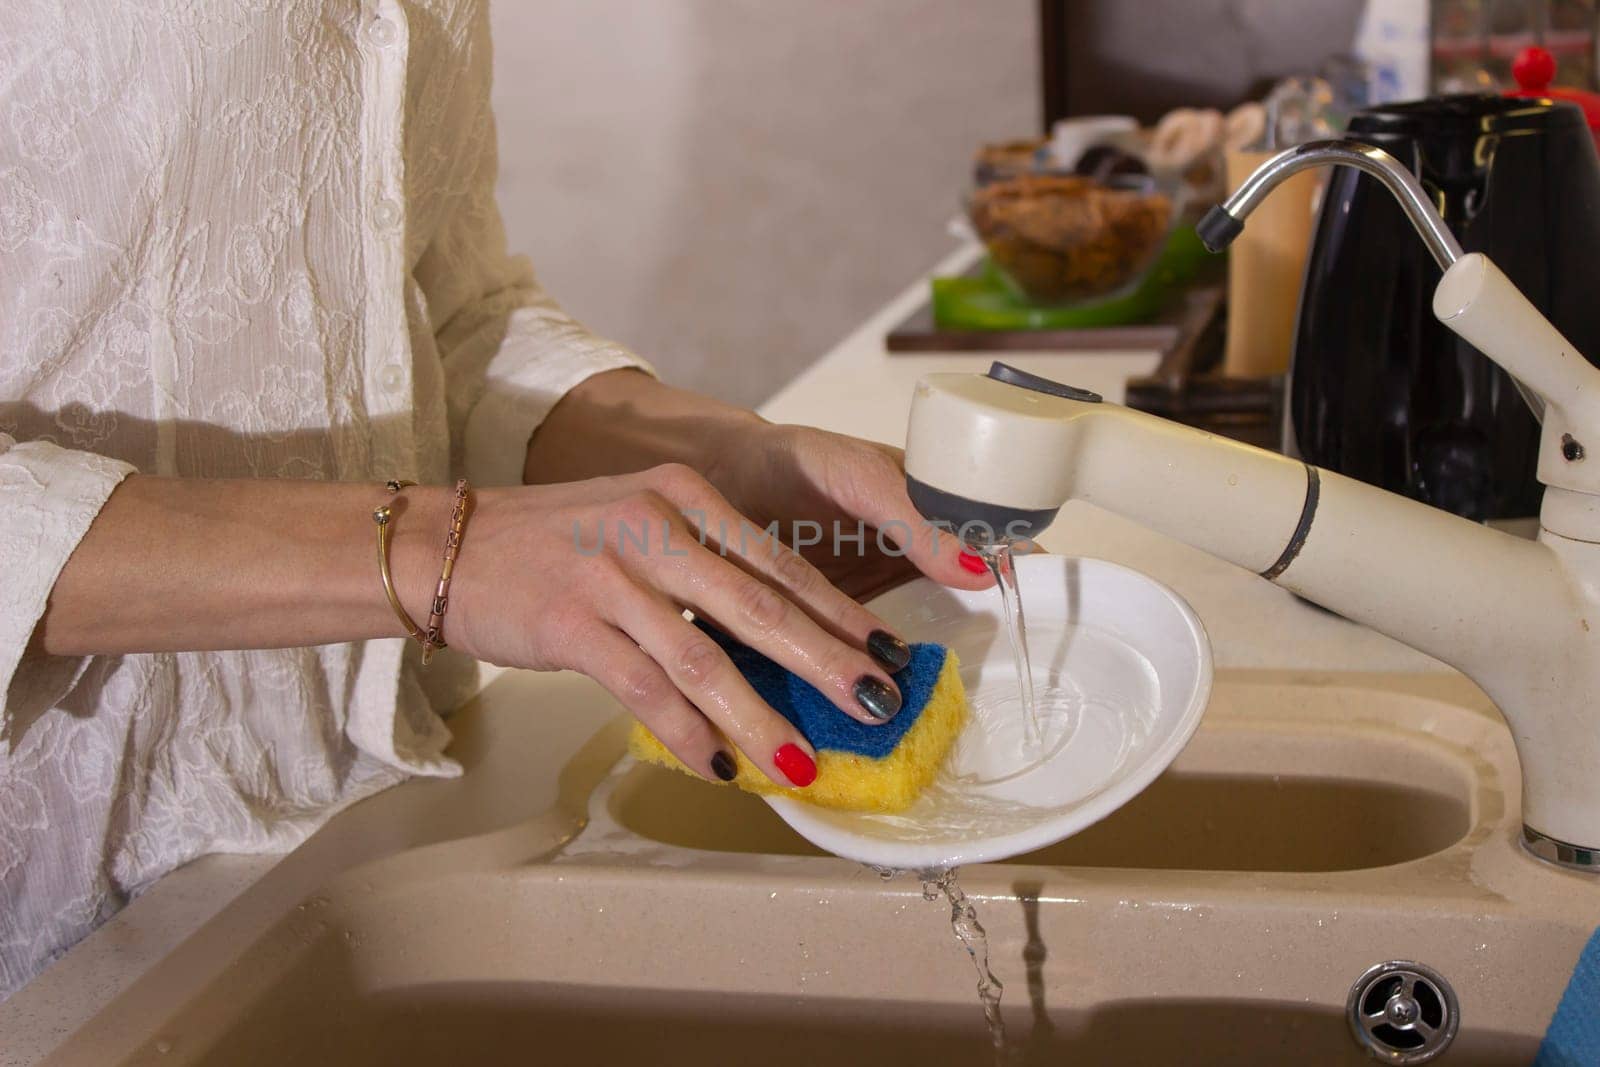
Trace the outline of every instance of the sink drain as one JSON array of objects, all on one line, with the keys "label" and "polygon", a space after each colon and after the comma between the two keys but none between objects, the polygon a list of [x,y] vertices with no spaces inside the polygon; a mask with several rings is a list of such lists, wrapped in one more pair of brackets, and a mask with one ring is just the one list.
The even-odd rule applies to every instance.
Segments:
[{"label": "sink drain", "polygon": [[1453,989],[1436,971],[1424,965],[1407,961],[1390,961],[1370,967],[1352,986],[1347,1003],[1347,1015],[1355,1040],[1373,1057],[1388,1064],[1407,1065],[1427,1063],[1444,1052],[1456,1036],[1459,1020],[1458,1004]]}]

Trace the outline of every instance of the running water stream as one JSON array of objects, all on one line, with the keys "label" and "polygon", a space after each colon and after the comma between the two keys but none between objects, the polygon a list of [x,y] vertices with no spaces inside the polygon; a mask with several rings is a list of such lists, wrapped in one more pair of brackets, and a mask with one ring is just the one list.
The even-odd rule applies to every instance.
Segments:
[{"label": "running water stream", "polygon": [[[921,882],[923,899],[931,902],[944,898],[951,906],[951,928],[958,942],[972,960],[977,976],[977,990],[993,1049],[995,1067],[1007,1067],[1009,1060],[1006,1031],[1001,1009],[1003,982],[990,970],[987,934],[978,918],[975,906],[959,886],[956,868],[922,870],[916,873]],[[872,864],[871,868],[883,881],[889,881],[902,871]]]},{"label": "running water stream", "polygon": [[993,1047],[995,1067],[1005,1067],[1007,1062],[1006,1031],[1001,1009],[1003,984],[990,968],[986,931],[978,919],[975,907],[958,884],[956,868],[921,872],[923,897],[932,902],[943,896],[950,904],[952,929],[958,941],[972,959],[977,975],[977,990]]},{"label": "running water stream", "polygon": [[[919,871],[924,900],[947,900],[951,909],[951,927],[955,937],[971,959],[977,976],[977,990],[993,1049],[995,1067],[1006,1067],[1009,1061],[1005,1023],[1000,1009],[1004,986],[990,967],[987,937],[974,906],[959,885],[956,868]],[[1002,611],[1015,660],[1019,700],[1023,718],[1022,753],[1037,760],[1043,758],[1044,732],[1041,726],[1027,639],[1026,625],[1015,566],[1014,544],[1005,541],[968,546],[985,561],[996,578],[1002,601]],[[1065,697],[1054,688],[1048,688],[1050,710],[1055,713]],[[872,867],[886,881],[899,872],[887,867]],[[1055,717],[1068,723],[1065,711]],[[1065,736],[1065,729],[1055,731]]]},{"label": "running water stream", "polygon": [[1019,693],[1024,719],[1024,754],[1037,755],[1043,743],[1043,735],[1040,727],[1030,658],[1027,643],[1025,618],[1017,579],[1013,542],[997,541],[992,543],[970,546],[979,553],[995,576],[1002,600],[1002,610],[1015,659]]}]

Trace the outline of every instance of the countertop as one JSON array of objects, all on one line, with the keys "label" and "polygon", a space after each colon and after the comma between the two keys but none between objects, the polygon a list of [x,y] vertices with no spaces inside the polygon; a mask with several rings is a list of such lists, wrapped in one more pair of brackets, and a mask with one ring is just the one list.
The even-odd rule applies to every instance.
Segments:
[{"label": "countertop", "polygon": [[[33,1063],[231,903],[229,935],[244,937],[240,923],[262,925],[340,870],[405,848],[506,826],[554,803],[562,753],[571,758],[615,706],[591,681],[567,673],[548,675],[485,669],[485,693],[457,716],[455,752],[469,768],[460,781],[412,781],[342,812],[297,851],[283,855],[206,857],[165,877],[0,1008],[0,1067]],[[1373,672],[1441,672],[1448,668],[1387,638],[1333,616],[1244,571],[1090,506],[1069,503],[1041,542],[1049,551],[1104,558],[1136,568],[1171,586],[1191,603],[1210,633],[1218,668]],[[901,444],[914,384],[925,372],[985,369],[991,356],[983,354],[888,354],[883,336],[926,298],[926,279],[921,277],[759,409],[773,421],[803,423],[891,443]],[[1126,378],[1153,370],[1158,353],[1013,352],[1005,360],[1120,402]],[[978,250],[963,245],[929,273],[951,273],[970,263]]]}]

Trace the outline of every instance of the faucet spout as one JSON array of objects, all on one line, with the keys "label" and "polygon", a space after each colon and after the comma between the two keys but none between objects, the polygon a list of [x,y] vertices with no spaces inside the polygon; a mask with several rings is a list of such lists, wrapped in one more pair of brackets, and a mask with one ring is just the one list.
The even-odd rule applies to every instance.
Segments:
[{"label": "faucet spout", "polygon": [[[1213,253],[1222,251],[1242,232],[1245,219],[1280,183],[1298,172],[1323,165],[1349,166],[1377,178],[1395,198],[1442,271],[1447,273],[1467,256],[1415,175],[1383,149],[1351,140],[1312,141],[1282,151],[1259,166],[1223,204],[1212,207],[1195,227],[1204,245]],[[1516,388],[1537,420],[1544,422],[1546,397],[1538,388],[1531,388],[1513,367],[1506,367]],[[1507,362],[1494,351],[1485,352],[1504,366]]]},{"label": "faucet spout", "polygon": [[1298,172],[1318,166],[1331,165],[1350,166],[1375,177],[1393,194],[1442,270],[1446,270],[1464,255],[1463,250],[1434,207],[1433,202],[1414,174],[1381,148],[1347,140],[1312,141],[1280,152],[1258,167],[1224,203],[1211,209],[1196,228],[1207,249],[1219,253],[1241,233],[1246,218],[1278,184]]}]

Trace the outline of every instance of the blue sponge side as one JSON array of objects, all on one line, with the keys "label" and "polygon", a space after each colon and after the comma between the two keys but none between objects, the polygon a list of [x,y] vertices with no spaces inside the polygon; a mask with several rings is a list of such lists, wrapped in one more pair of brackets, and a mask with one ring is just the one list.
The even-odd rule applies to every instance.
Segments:
[{"label": "blue sponge side", "polygon": [[720,645],[762,699],[799,729],[814,748],[847,752],[880,759],[892,753],[920,716],[932,694],[943,667],[947,652],[944,646],[932,643],[913,644],[909,664],[891,676],[902,693],[902,709],[894,718],[880,725],[867,725],[842,712],[816,688],[759,653],[703,622],[699,625]]},{"label": "blue sponge side", "polygon": [[1600,1063],[1600,930],[1595,930],[1585,946],[1536,1056],[1533,1067],[1580,1067]]}]

